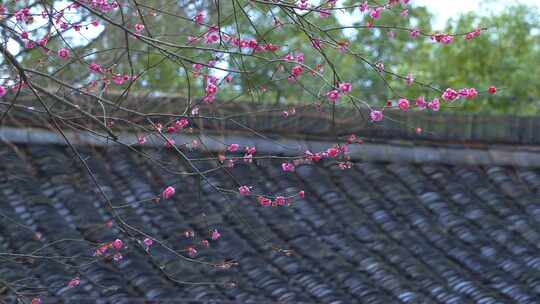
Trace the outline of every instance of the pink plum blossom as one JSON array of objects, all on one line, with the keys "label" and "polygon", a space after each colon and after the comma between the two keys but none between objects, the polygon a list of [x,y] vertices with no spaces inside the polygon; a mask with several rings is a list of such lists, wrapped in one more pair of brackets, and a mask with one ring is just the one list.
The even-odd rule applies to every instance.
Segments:
[{"label": "pink plum blossom", "polygon": [[135,23],[135,30],[137,33],[141,33],[144,29],[145,28],[143,24],[141,24],[137,23],[136,25]]},{"label": "pink plum blossom", "polygon": [[378,122],[383,120],[383,115],[382,111],[374,110],[370,112],[370,116],[371,118],[374,122]]},{"label": "pink plum blossom", "polygon": [[361,5],[360,3],[359,9],[361,13],[362,11],[362,13],[367,11],[369,8],[369,6],[368,1],[364,1]]},{"label": "pink plum blossom", "polygon": [[440,109],[440,102],[438,98],[434,98],[431,102],[428,103],[428,108],[432,110],[433,111],[439,111]]},{"label": "pink plum blossom", "polygon": [[416,98],[416,105],[418,108],[418,109],[422,110],[426,109],[427,105],[426,101],[424,96],[423,96]]},{"label": "pink plum blossom", "polygon": [[60,48],[62,49],[59,49],[57,53],[59,57],[65,60],[69,59],[70,55],[70,54],[69,50],[65,48]]},{"label": "pink plum blossom", "polygon": [[409,100],[408,100],[404,98],[400,98],[398,102],[398,106],[401,110],[405,111],[409,110],[410,106]]},{"label": "pink plum blossom", "polygon": [[337,90],[330,90],[326,95],[330,102],[335,103],[339,100],[341,96],[339,91]]},{"label": "pink plum blossom", "polygon": [[444,100],[449,101],[453,101],[459,98],[459,93],[456,91],[450,88],[447,88],[444,92],[442,97],[443,97]]}]

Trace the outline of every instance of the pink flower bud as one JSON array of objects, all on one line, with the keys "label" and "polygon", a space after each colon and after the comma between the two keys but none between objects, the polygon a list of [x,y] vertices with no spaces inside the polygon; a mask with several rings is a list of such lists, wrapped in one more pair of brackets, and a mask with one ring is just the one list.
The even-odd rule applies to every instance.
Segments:
[{"label": "pink flower bud", "polygon": [[328,158],[329,157],[334,158],[338,156],[339,154],[339,149],[335,148],[329,148],[327,151]]},{"label": "pink flower bud", "polygon": [[244,196],[250,195],[251,191],[250,187],[246,186],[240,186],[238,189],[240,194]]},{"label": "pink flower bud", "polygon": [[232,143],[234,144],[229,145],[227,150],[230,152],[237,152],[239,149],[239,145],[237,144]]},{"label": "pink flower bud", "polygon": [[212,234],[211,236],[212,240],[216,240],[220,238],[221,236],[221,235],[217,230],[213,230]]},{"label": "pink flower bud", "polygon": [[281,166],[283,171],[288,172],[293,172],[295,171],[295,167],[294,164],[290,163],[282,163],[282,165]]},{"label": "pink flower bud", "polygon": [[276,197],[275,201],[276,205],[281,206],[285,205],[286,201],[286,200],[283,196],[279,196],[277,197]]},{"label": "pink flower bud", "polygon": [[411,86],[414,82],[415,81],[414,77],[412,73],[408,73],[408,75],[406,77],[405,81],[408,86]]},{"label": "pink flower bud", "polygon": [[119,239],[115,239],[117,240],[113,241],[113,246],[115,250],[120,250],[123,246],[123,241]]},{"label": "pink flower bud", "polygon": [[270,206],[272,202],[271,200],[267,198],[262,196],[258,196],[257,198],[258,202],[262,205],[260,206]]},{"label": "pink flower bud", "polygon": [[381,15],[381,13],[383,9],[382,7],[378,7],[373,9],[372,9],[369,15],[370,15],[371,18],[375,19],[379,19]]},{"label": "pink flower bud", "polygon": [[352,90],[352,84],[350,83],[341,83],[339,86],[340,90],[344,93],[346,94],[351,92]]},{"label": "pink flower bud", "polygon": [[184,236],[187,238],[191,238],[195,236],[194,231],[192,230],[187,230],[184,232]]},{"label": "pink flower bud", "polygon": [[172,197],[175,193],[175,188],[171,186],[168,187],[163,190],[162,195],[164,199],[168,199]]},{"label": "pink flower bud", "polygon": [[154,241],[150,238],[145,238],[143,241],[144,244],[148,247],[152,246],[153,242]]},{"label": "pink flower bud", "polygon": [[304,70],[303,66],[297,65],[292,68],[292,75],[295,77],[297,77],[303,74],[304,72]]},{"label": "pink flower bud", "polygon": [[195,257],[196,256],[198,252],[196,248],[191,246],[192,247],[188,247],[187,251],[189,256],[191,257]]},{"label": "pink flower bud", "polygon": [[71,288],[78,286],[80,283],[80,278],[78,277],[74,277],[76,278],[71,279],[68,284],[68,287]]},{"label": "pink flower bud", "polygon": [[142,135],[138,137],[138,143],[141,144],[141,145],[146,143],[146,141],[147,141],[145,136],[143,135]]}]

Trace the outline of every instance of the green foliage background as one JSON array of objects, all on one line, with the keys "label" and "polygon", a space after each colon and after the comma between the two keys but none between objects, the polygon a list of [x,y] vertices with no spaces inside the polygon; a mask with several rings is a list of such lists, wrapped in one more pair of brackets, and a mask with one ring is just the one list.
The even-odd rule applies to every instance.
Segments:
[{"label": "green foliage background", "polygon": [[[470,31],[480,26],[489,28],[481,36],[469,42],[459,37],[453,45],[434,44],[428,37],[412,39],[408,31],[396,31],[397,35],[395,39],[388,39],[388,30],[378,29],[356,29],[348,31],[346,36],[341,29],[332,33],[336,40],[349,40],[351,50],[372,62],[382,61],[389,70],[403,75],[412,72],[417,80],[430,84],[441,89],[471,87],[484,91],[491,85],[499,87],[499,93],[494,96],[484,94],[474,101],[461,104],[451,110],[512,114],[517,115],[535,115],[540,113],[540,20],[538,12],[528,7],[518,5],[509,7],[497,13],[471,13],[449,20],[445,31],[461,33]],[[237,100],[244,100],[271,103],[314,103],[314,97],[297,86],[287,83],[287,71],[275,74],[278,63],[273,63],[262,66],[253,59],[231,55],[227,59],[231,67],[243,66],[258,71],[248,76],[235,77],[234,85],[224,87],[218,96],[219,100],[243,96]],[[403,96],[413,99],[423,94],[428,98],[438,97],[435,91],[418,86],[406,87],[403,80],[387,77],[383,80],[371,67],[357,57],[346,56],[327,46],[327,55],[335,66],[342,81],[353,82],[353,94],[373,105],[383,105],[388,100]],[[237,10],[237,17],[219,16],[221,25],[235,33],[238,27],[243,37],[253,37],[260,41],[279,42],[283,55],[289,51],[304,52],[307,65],[312,66],[323,61],[312,47],[307,36],[296,27],[286,26],[279,30],[269,31],[274,17],[287,21],[288,16],[280,10],[270,11],[258,16],[251,16],[252,22],[240,10],[241,4],[247,4],[244,0],[222,1],[221,11],[226,12]],[[184,95],[191,93],[195,98],[203,95],[203,83],[200,78],[187,81],[186,68],[190,74],[191,64],[187,62],[164,60],[164,55],[130,39],[131,48],[135,50],[131,55],[135,71],[152,67],[132,89],[136,90]],[[185,44],[189,34],[199,31],[193,24],[176,17],[181,16],[190,19],[196,11],[207,10],[212,21],[218,20],[217,10],[207,1],[194,1],[184,0],[163,9],[156,17],[145,20],[154,37]],[[410,18],[401,18],[396,14],[385,13],[377,24],[420,28],[426,32],[432,32],[431,23],[433,17],[425,7],[410,8]],[[125,38],[122,30],[107,26],[104,34],[84,47],[84,52],[114,48],[120,50],[125,47]],[[103,63],[114,62],[114,71],[128,74],[131,68],[126,54],[119,51],[113,54],[105,52],[91,56],[86,59]],[[310,28],[314,36],[324,37],[324,32],[319,30],[341,26],[335,16],[317,22],[320,29]],[[325,90],[318,79],[306,75],[301,78],[302,86],[312,91]],[[210,53],[201,54],[191,50],[184,50],[178,55],[206,62],[211,59]],[[84,73],[74,68],[63,71],[58,77],[71,80],[80,78],[88,69]],[[24,60],[35,62],[35,51],[26,53]],[[333,80],[332,70],[325,64],[325,77]],[[354,25],[365,25],[366,20],[360,17]],[[154,1],[141,1],[142,4],[155,5]],[[389,90],[385,80],[394,87],[394,91]],[[271,75],[281,81],[268,81]],[[268,90],[262,91],[260,86],[266,86]]]}]

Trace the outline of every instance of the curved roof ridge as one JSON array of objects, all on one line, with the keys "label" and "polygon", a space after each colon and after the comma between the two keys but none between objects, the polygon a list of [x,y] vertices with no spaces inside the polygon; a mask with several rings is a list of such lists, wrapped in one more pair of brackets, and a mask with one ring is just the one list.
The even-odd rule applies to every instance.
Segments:
[{"label": "curved roof ridge", "polygon": [[[331,108],[322,107],[315,110],[313,105],[293,105],[270,103],[256,103],[237,101],[216,101],[213,105],[200,104],[201,118],[197,118],[198,123],[204,124],[204,129],[239,131],[249,128],[265,134],[275,134],[291,138],[308,138],[320,140],[353,134],[363,137],[386,140],[424,140],[451,143],[468,143],[526,145],[540,145],[540,132],[536,132],[540,127],[540,117],[497,116],[474,113],[447,113],[423,111],[411,111],[407,112],[391,109],[384,109],[386,119],[380,122],[374,123],[369,119],[369,109],[359,109],[339,106],[334,116]],[[170,118],[176,114],[181,115],[187,103],[185,98],[174,96],[161,96],[153,97],[131,94],[122,102],[122,106],[132,106],[142,113],[155,113],[151,115],[158,122],[161,112],[161,118]],[[20,99],[12,110],[11,121],[6,120],[7,125],[16,125],[21,122],[26,126],[43,126],[43,122],[35,117],[39,110],[28,96]],[[92,97],[78,95],[70,97],[69,101],[92,111]],[[296,106],[296,114],[284,118],[283,111]],[[117,96],[112,95],[105,97],[118,102]],[[0,111],[10,104],[0,102]],[[102,113],[101,107],[96,103],[96,113]],[[130,118],[122,116],[120,112],[116,112],[122,118]],[[30,106],[34,107],[32,111],[27,111]],[[416,132],[419,127],[422,131]],[[82,123],[87,123],[81,118]]]},{"label": "curved roof ridge", "polygon": [[[437,163],[455,165],[495,165],[529,167],[540,167],[540,146],[484,145],[459,145],[435,144],[426,142],[422,144],[410,141],[390,141],[384,142],[368,141],[362,144],[350,145],[349,154],[352,160],[416,163]],[[269,140],[235,133],[224,135],[208,133],[199,135],[185,134],[175,134],[170,136],[178,143],[190,143],[194,140],[201,141],[208,151],[215,152],[223,151],[227,145],[235,143],[241,146],[256,146],[258,154],[296,156],[303,155],[306,150],[314,152],[324,151],[336,143],[331,141],[307,139],[282,138]],[[65,140],[61,135],[54,131],[44,129],[26,128],[0,127],[0,140],[18,144],[41,145],[66,145]],[[118,134],[118,143],[105,136],[100,137],[94,133],[86,132],[75,132],[66,130],[64,133],[73,145],[86,145],[102,147],[120,145],[136,145],[138,141],[138,134],[126,132]],[[163,147],[163,139],[156,137],[151,137],[144,145],[150,147]]]}]

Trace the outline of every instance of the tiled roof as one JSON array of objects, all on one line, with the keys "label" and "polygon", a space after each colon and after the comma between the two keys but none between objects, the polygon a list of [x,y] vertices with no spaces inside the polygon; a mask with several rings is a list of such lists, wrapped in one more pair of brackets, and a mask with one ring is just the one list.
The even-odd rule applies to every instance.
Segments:
[{"label": "tiled roof", "polygon": [[[145,303],[143,299],[169,303],[375,303],[540,303],[540,170],[527,167],[476,166],[369,161],[357,161],[351,169],[341,170],[331,161],[297,166],[295,173],[283,173],[276,162],[268,160],[250,165],[240,163],[231,169],[232,177],[222,170],[209,171],[207,183],[194,175],[172,175],[168,170],[180,170],[184,165],[167,152],[152,152],[152,156],[167,164],[167,170],[148,162],[145,158],[117,147],[99,148],[81,147],[82,156],[94,173],[102,189],[116,206],[130,205],[115,210],[124,221],[162,241],[171,249],[181,251],[195,242],[199,253],[195,260],[214,263],[232,259],[239,264],[229,269],[188,261],[184,251],[178,256],[156,243],[147,252],[135,240],[143,237],[135,234],[131,238],[115,225],[107,229],[110,213],[91,180],[66,147],[54,145],[6,145],[0,147],[0,283],[12,282],[11,288],[0,289],[2,299],[13,296],[13,289],[20,293],[42,291],[43,303]],[[252,185],[257,192],[266,193],[307,191],[305,199],[297,199],[288,207],[260,207],[253,198],[221,195],[213,187],[235,189],[239,185]],[[98,243],[112,241],[118,237],[128,244],[121,262],[91,257]],[[172,183],[178,190],[171,200],[140,202],[154,197]],[[200,237],[207,238],[211,228],[217,228],[223,236],[206,248],[199,245]],[[80,276],[81,285],[69,289],[66,284],[75,276]],[[214,165],[207,161],[198,161],[200,170],[212,169]],[[184,231],[194,229],[196,239],[185,238]],[[34,259],[17,257],[13,254],[32,254]],[[211,281],[221,284],[196,284]]]}]

